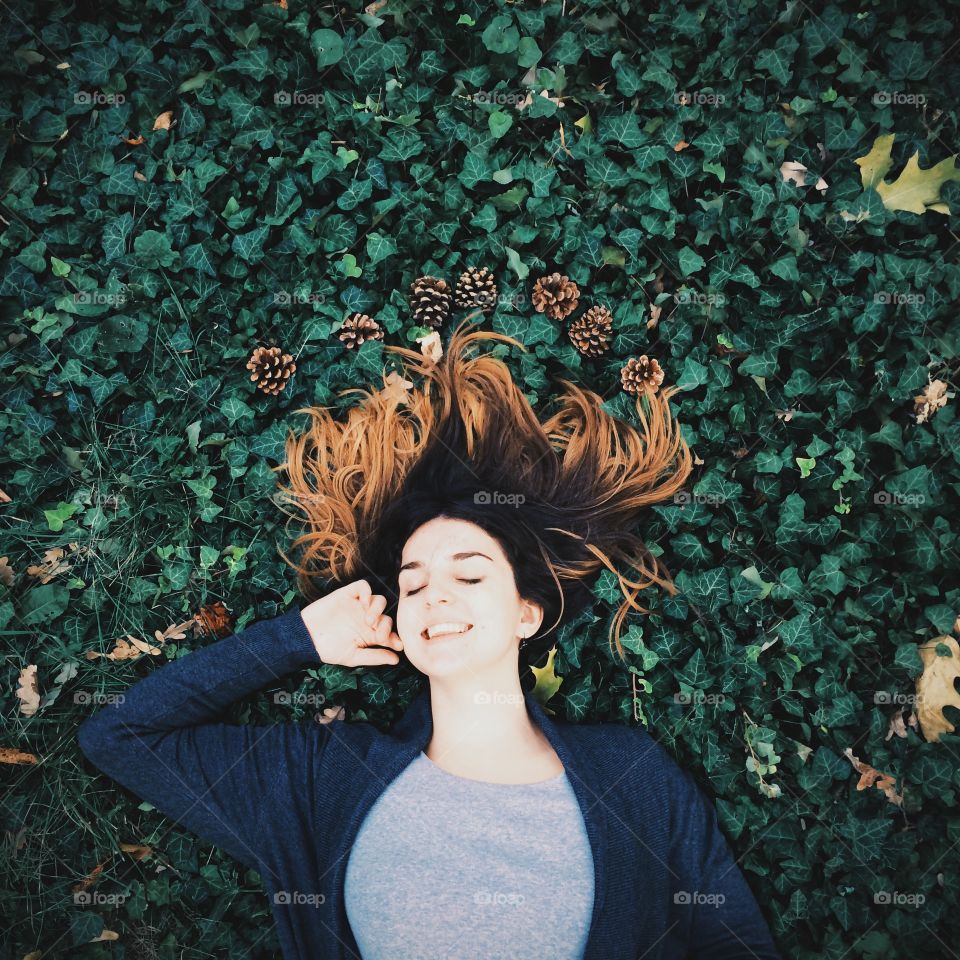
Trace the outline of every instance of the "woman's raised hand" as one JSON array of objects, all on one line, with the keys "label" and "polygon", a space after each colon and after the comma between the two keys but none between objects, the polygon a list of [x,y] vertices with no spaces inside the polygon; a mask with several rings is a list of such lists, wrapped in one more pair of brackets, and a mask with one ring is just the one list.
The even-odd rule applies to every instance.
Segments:
[{"label": "woman's raised hand", "polygon": [[388,601],[381,595],[374,595],[367,580],[361,579],[340,587],[303,608],[301,614],[322,662],[350,667],[395,664],[399,662],[398,652],[403,649],[402,641],[392,628],[392,618],[382,615]]}]

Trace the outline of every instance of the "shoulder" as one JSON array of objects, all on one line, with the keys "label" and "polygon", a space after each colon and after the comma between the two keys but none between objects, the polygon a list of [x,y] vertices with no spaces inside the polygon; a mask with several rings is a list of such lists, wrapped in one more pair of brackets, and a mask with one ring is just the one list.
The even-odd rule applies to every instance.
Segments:
[{"label": "shoulder", "polygon": [[657,811],[685,809],[702,802],[705,796],[691,772],[680,765],[671,753],[655,736],[642,726],[635,727],[611,722],[588,724],[562,724],[564,734],[576,740],[578,745],[602,761],[607,771],[614,771],[619,787],[625,787],[642,807],[652,812]]}]

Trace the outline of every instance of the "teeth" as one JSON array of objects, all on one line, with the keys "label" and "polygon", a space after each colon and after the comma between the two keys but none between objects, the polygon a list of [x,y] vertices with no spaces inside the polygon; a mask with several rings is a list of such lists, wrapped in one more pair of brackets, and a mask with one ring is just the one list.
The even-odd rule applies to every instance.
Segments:
[{"label": "teeth", "polygon": [[427,629],[426,633],[429,638],[442,634],[462,633],[469,629],[471,625],[463,623],[448,622],[434,625]]}]

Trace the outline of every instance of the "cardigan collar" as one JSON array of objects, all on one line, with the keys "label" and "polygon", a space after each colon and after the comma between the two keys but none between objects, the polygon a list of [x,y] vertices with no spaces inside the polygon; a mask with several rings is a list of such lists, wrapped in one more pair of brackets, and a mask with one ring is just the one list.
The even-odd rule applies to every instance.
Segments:
[{"label": "cardigan collar", "polygon": [[[606,894],[604,865],[607,852],[607,824],[604,804],[597,801],[603,790],[597,790],[597,774],[589,755],[572,732],[576,725],[552,720],[533,693],[525,690],[524,697],[529,716],[555,749],[580,806],[593,857],[595,889],[590,935],[597,929]],[[371,750],[378,769],[383,771],[386,786],[425,749],[431,738],[433,729],[430,689],[428,682],[411,702],[391,730],[388,738],[376,741]]]}]

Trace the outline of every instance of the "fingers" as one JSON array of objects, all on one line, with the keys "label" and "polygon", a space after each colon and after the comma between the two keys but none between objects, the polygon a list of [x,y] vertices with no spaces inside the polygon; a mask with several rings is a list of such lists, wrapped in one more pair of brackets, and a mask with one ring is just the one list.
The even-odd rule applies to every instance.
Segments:
[{"label": "fingers", "polygon": [[366,621],[369,626],[374,627],[376,626],[383,611],[387,605],[387,599],[381,595],[373,595],[367,602],[367,608]]},{"label": "fingers", "polygon": [[393,651],[380,648],[370,647],[365,648],[357,648],[355,654],[356,666],[396,665],[399,661],[399,655]]}]

